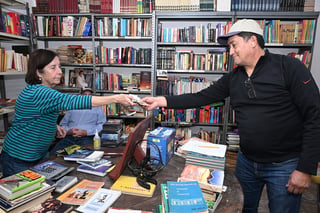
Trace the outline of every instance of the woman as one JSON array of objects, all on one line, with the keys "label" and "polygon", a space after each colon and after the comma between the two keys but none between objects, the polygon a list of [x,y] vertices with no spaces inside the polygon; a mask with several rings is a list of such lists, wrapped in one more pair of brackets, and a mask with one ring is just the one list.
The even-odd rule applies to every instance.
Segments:
[{"label": "woman", "polygon": [[4,142],[3,149],[1,156],[1,160],[4,177],[20,172],[33,166],[46,156],[49,147],[56,136],[62,138],[66,136],[66,131],[61,127],[57,125],[57,120],[60,110],[85,109],[90,109],[93,107],[101,106],[113,103],[119,103],[127,106],[134,105],[131,96],[122,94],[110,96],[89,96],[73,95],[61,93],[53,89],[60,81],[62,74],[60,66],[60,62],[57,54],[51,51],[42,49],[38,49],[31,53],[29,58],[28,69],[25,80],[27,85],[20,94],[17,100],[15,110],[15,117]]}]

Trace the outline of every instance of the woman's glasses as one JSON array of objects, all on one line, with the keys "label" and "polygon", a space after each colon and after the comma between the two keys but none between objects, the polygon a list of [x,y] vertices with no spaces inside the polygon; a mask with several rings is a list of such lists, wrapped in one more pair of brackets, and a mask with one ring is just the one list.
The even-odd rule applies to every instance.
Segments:
[{"label": "woman's glasses", "polygon": [[256,92],[253,85],[251,80],[250,77],[244,82],[246,88],[248,89],[248,95],[249,99],[253,99],[256,98]]}]

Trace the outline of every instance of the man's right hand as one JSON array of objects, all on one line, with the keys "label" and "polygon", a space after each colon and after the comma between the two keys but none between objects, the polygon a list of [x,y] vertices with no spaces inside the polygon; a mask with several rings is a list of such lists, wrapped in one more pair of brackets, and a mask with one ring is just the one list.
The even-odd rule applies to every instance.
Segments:
[{"label": "man's right hand", "polygon": [[74,137],[82,137],[87,136],[87,131],[82,129],[74,128],[73,128],[68,131],[68,135],[70,135]]}]

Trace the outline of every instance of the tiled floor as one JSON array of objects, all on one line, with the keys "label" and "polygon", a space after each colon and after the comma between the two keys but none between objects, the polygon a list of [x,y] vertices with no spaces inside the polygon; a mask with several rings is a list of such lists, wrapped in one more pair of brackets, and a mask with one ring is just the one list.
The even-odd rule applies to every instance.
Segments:
[{"label": "tiled floor", "polygon": [[[312,184],[308,191],[304,193],[302,197],[302,201],[301,206],[300,213],[318,213],[317,202],[317,197],[318,185],[314,183],[312,183]],[[265,189],[264,191],[260,202],[259,211],[257,212],[262,213],[269,213],[268,206],[268,201]]]}]

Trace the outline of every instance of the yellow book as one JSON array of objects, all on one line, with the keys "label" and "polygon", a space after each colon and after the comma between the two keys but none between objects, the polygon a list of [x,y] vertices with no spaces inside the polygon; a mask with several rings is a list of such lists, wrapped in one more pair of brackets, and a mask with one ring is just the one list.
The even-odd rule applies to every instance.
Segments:
[{"label": "yellow book", "polygon": [[152,197],[156,187],[156,185],[149,183],[147,184],[150,184],[150,188],[149,190],[142,187],[137,183],[136,178],[137,177],[121,175],[111,187],[111,189],[116,190],[122,191],[123,194],[127,194],[132,195],[147,197]]}]

